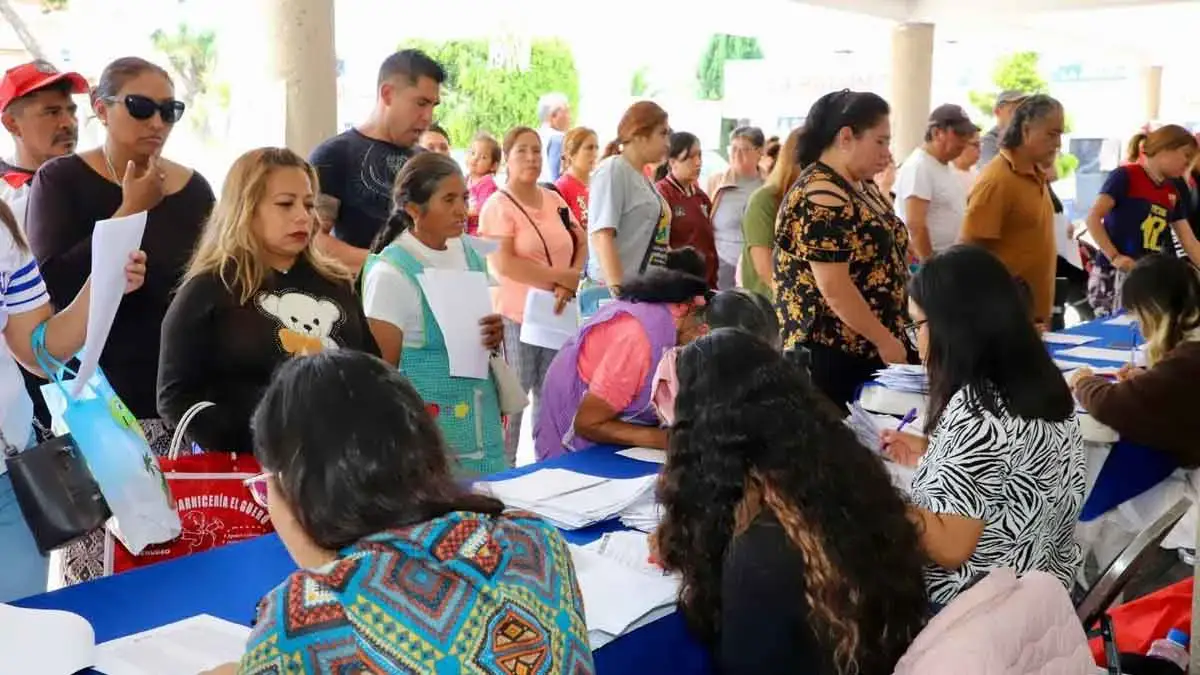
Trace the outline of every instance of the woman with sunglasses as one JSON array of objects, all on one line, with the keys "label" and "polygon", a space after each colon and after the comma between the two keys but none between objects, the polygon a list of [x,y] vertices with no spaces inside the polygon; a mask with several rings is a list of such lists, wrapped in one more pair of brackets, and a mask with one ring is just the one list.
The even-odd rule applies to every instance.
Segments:
[{"label": "woman with sunglasses", "polygon": [[[122,300],[99,363],[111,385],[141,424],[154,451],[165,452],[171,438],[157,412],[156,387],[161,326],[173,292],[178,285],[215,200],[211,187],[198,172],[161,157],[163,147],[184,111],[184,104],[176,99],[172,82],[164,68],[136,57],[123,57],[106,66],[92,94],[93,110],[107,131],[103,146],[50,161],[39,170],[29,193],[26,225],[30,246],[39,264],[54,304],[62,306],[78,293],[91,271],[91,239],[96,221],[148,211],[148,217],[141,245],[148,258],[145,285]],[[89,570],[97,575],[101,572],[98,554]]]},{"label": "woman with sunglasses", "polygon": [[[280,538],[300,569],[265,596],[241,663],[217,669],[214,673],[332,672],[322,664],[337,662],[336,672],[509,673],[487,664],[524,662],[523,652],[536,657],[536,672],[590,675],[594,670],[581,599],[570,555],[557,529],[528,514],[505,512],[502,502],[475,493],[455,480],[441,433],[414,387],[394,367],[362,353],[340,350],[286,362],[262,398],[253,421],[257,457],[271,473],[248,482],[255,498],[267,508]],[[442,632],[428,623],[427,590],[448,589],[437,625],[466,627]],[[310,600],[319,597],[322,609],[314,615]]]}]

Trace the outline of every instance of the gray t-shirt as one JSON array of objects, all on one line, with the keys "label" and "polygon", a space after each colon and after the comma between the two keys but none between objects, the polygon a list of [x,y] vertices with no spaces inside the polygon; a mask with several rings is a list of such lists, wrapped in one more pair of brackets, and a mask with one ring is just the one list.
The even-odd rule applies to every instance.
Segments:
[{"label": "gray t-shirt", "polygon": [[1001,133],[1001,129],[997,126],[991,129],[982,136],[980,140],[980,156],[975,166],[980,170],[994,159],[997,155],[999,151],[999,144]]},{"label": "gray t-shirt", "polygon": [[[589,185],[588,222],[589,234],[605,230],[615,230],[617,248],[623,271],[623,282],[639,275],[644,267],[665,265],[670,229],[670,209],[666,207],[650,181],[624,157],[617,155],[602,161],[593,174]],[[590,247],[587,274],[590,279],[607,282],[594,247]]]},{"label": "gray t-shirt", "polygon": [[738,177],[735,184],[719,189],[720,198],[713,215],[714,236],[716,241],[741,244],[744,240],[742,225],[750,195],[765,183],[758,175],[749,177]]}]

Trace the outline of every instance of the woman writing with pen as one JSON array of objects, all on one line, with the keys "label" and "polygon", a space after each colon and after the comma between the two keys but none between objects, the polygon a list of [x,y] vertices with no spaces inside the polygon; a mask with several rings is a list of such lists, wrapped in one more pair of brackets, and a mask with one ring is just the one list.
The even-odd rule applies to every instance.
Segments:
[{"label": "woman writing with pen", "polygon": [[1147,371],[1127,365],[1118,374],[1119,382],[1114,383],[1082,367],[1072,375],[1071,385],[1079,402],[1097,421],[1114,429],[1123,439],[1148,446],[1169,454],[1184,467],[1200,466],[1200,450],[1194,440],[1200,436],[1200,420],[1195,413],[1195,383],[1200,377],[1200,279],[1186,261],[1159,255],[1151,255],[1138,262],[1128,276],[1122,289],[1122,305],[1135,315],[1147,342]]},{"label": "woman writing with pen", "polygon": [[1035,569],[1054,574],[1069,589],[1082,558],[1073,530],[1083,502],[1085,486],[1083,448],[1071,394],[1038,335],[1016,282],[998,259],[979,247],[957,246],[930,258],[909,286],[909,310],[919,353],[928,370],[930,399],[925,438],[898,431],[883,432],[884,453],[899,463],[917,468],[912,484],[910,517],[917,525],[929,564],[924,577],[933,603],[948,604],[980,573],[999,567],[1011,567],[1019,574]]}]

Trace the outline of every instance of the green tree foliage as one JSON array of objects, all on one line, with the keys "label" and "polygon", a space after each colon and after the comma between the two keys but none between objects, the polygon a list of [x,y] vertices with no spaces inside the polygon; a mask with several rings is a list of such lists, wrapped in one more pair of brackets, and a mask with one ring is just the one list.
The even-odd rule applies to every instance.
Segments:
[{"label": "green tree foliage", "polygon": [[571,50],[565,42],[557,39],[532,40],[528,69],[496,68],[489,64],[489,41],[480,39],[454,40],[440,42],[418,39],[403,43],[400,48],[418,48],[440,62],[447,72],[447,80],[442,89],[442,103],[435,114],[439,122],[447,131],[456,147],[465,147],[476,132],[485,131],[499,137],[515,126],[537,126],[537,101],[543,94],[560,91],[567,96],[573,108],[578,108],[579,76]]},{"label": "green tree foliage", "polygon": [[710,38],[697,70],[698,97],[703,100],[721,100],[724,95],[724,67],[726,62],[732,60],[755,60],[764,58],[757,38],[714,33]]},{"label": "green tree foliage", "polygon": [[1049,93],[1049,84],[1039,71],[1039,54],[1035,52],[1018,52],[999,59],[993,72],[993,84],[997,87],[995,92],[968,92],[969,100],[986,119],[992,119],[998,92],[1006,90],[1018,90],[1030,94]]},{"label": "green tree foliage", "polygon": [[212,79],[217,60],[216,35],[212,30],[194,30],[182,22],[172,33],[158,28],[150,36],[155,49],[166,57],[171,69],[181,81],[180,99],[188,106],[187,120],[201,133],[207,133],[212,107],[229,107],[229,91],[227,85],[214,83]]},{"label": "green tree foliage", "polygon": [[[1042,75],[1039,68],[1040,55],[1036,52],[1027,51],[1014,53],[998,59],[993,74],[993,80],[996,90],[991,92],[972,91],[968,93],[969,100],[988,122],[980,126],[987,126],[994,123],[994,113],[996,98],[1000,91],[1015,90],[1031,94],[1049,94],[1049,83]],[[1060,178],[1069,177],[1078,168],[1079,160],[1068,152],[1059,156],[1057,167]],[[1073,124],[1068,113],[1065,122],[1065,130],[1069,133]]]}]

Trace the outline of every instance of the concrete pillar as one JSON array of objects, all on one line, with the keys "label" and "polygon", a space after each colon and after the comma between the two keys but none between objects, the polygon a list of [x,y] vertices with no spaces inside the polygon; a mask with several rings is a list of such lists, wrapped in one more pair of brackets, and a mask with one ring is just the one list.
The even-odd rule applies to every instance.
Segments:
[{"label": "concrete pillar", "polygon": [[1146,121],[1151,122],[1161,119],[1161,99],[1163,72],[1163,66],[1150,66],[1145,69],[1142,74],[1144,89],[1144,109]]},{"label": "concrete pillar", "polygon": [[284,141],[289,148],[306,157],[319,143],[337,133],[337,92],[334,17],[334,0],[266,0],[267,38],[269,49],[269,71],[272,80],[282,85],[284,108]]},{"label": "concrete pillar", "polygon": [[930,23],[906,23],[895,26],[892,36],[891,91],[889,102],[891,106],[892,148],[898,164],[914,149],[922,143],[929,114],[932,108],[931,100],[934,40],[934,25]]}]

